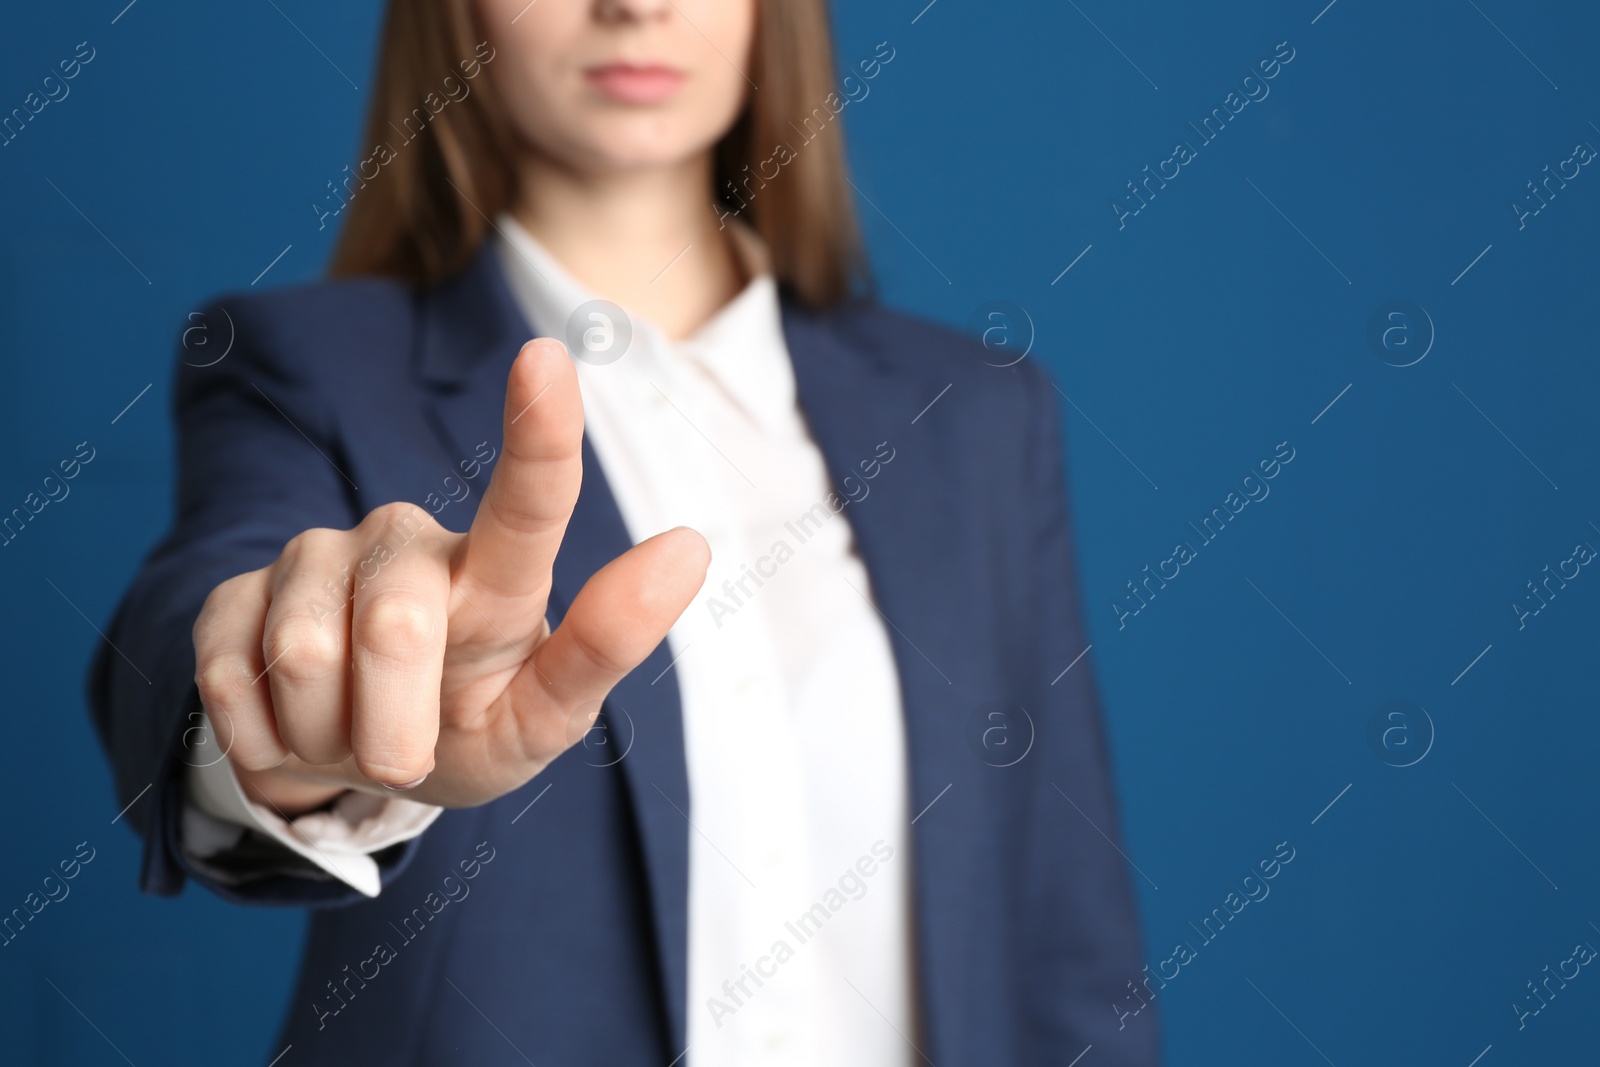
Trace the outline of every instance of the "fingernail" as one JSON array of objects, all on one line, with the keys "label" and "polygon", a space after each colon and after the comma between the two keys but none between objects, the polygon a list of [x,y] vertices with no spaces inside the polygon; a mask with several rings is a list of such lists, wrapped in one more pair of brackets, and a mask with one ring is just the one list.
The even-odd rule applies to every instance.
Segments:
[{"label": "fingernail", "polygon": [[428,775],[424,775],[409,783],[397,785],[386,783],[381,783],[386,788],[393,791],[408,791],[414,789],[422,784]]}]

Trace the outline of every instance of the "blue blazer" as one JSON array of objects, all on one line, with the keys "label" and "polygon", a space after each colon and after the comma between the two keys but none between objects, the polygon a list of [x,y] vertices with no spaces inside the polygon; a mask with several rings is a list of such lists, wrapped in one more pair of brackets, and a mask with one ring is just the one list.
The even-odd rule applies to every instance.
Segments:
[{"label": "blue blazer", "polygon": [[[177,368],[178,474],[176,523],[136,577],[109,632],[124,657],[102,649],[89,680],[95,721],[113,762],[121,804],[154,785],[126,816],[145,840],[141,887],[172,896],[191,878],[232,902],[312,908],[303,964],[277,1051],[292,1042],[294,1063],[671,1065],[686,1047],[686,979],[690,794],[679,700],[665,643],[613,691],[605,712],[613,734],[631,729],[631,749],[614,764],[574,749],[520,790],[478,808],[447,811],[420,837],[381,854],[382,895],[369,900],[341,883],[283,874],[231,888],[193,868],[179,847],[184,735],[198,706],[190,629],[207,594],[224,579],[270,563],[292,535],[311,527],[351,528],[373,507],[400,499],[427,506],[447,529],[466,530],[487,477],[465,481],[457,464],[500,442],[505,377],[522,342],[559,324],[525,322],[488,247],[456,278],[430,291],[372,278],[226,298],[206,313],[218,362]],[[1126,1015],[1144,969],[1128,875],[1121,855],[1104,736],[1088,657],[1061,673],[1087,647],[1072,557],[1057,403],[1050,381],[1033,360],[997,369],[974,341],[862,301],[815,314],[786,299],[782,317],[803,410],[837,486],[885,440],[896,457],[846,511],[891,637],[903,698],[909,775],[916,990],[922,1055],[940,1066],[1068,1063],[1092,1043],[1094,1067],[1156,1063],[1154,1012]],[[632,544],[599,463],[586,441],[583,487],[554,571],[551,625],[590,575]]]}]

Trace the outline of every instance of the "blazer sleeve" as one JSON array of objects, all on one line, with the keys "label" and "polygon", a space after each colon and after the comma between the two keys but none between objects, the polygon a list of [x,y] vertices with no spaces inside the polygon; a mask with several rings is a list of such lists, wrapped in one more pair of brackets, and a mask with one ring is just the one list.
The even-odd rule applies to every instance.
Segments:
[{"label": "blazer sleeve", "polygon": [[1107,745],[1090,653],[1063,674],[1057,673],[1091,645],[1081,613],[1082,592],[1075,565],[1065,479],[1061,421],[1056,391],[1047,374],[1036,365],[1027,386],[1029,404],[1024,511],[1032,521],[1018,524],[1030,540],[1023,545],[1033,601],[1026,616],[1034,638],[1036,741],[1028,876],[1023,879],[1017,955],[1028,978],[1020,984],[1025,1024],[1034,1033],[1025,1048],[1050,1050],[1049,1062],[1064,1062],[1092,1043],[1094,1063],[1107,1067],[1152,1067],[1159,1061],[1154,1010],[1122,1018],[1118,1006],[1131,1001],[1130,986],[1143,980],[1143,952],[1127,860],[1122,851]]},{"label": "blazer sleeve", "polygon": [[[192,627],[209,593],[223,580],[270,564],[292,536],[312,527],[349,528],[359,521],[355,493],[325,393],[315,369],[294,358],[300,348],[281,306],[253,298],[214,305],[201,314],[208,329],[231,334],[232,346],[209,367],[186,362],[182,345],[173,390],[177,436],[176,507],[172,528],[143,564],[117,611],[89,672],[88,697],[94,723],[112,766],[119,805],[129,805],[125,818],[145,842],[139,884],[145,892],[175,896],[190,878],[226,899],[244,904],[333,906],[367,898],[343,881],[311,878],[288,869],[237,885],[222,885],[185,857],[181,839],[184,772],[196,759],[203,720],[196,686]],[[376,854],[384,886],[397,876],[417,847],[415,838]]]}]

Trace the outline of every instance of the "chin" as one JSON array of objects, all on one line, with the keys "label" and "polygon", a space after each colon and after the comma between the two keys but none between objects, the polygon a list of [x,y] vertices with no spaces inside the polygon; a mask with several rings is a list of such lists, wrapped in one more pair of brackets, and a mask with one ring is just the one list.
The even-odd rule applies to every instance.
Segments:
[{"label": "chin", "polygon": [[676,165],[700,153],[717,139],[715,131],[685,130],[676,124],[658,117],[636,116],[621,120],[600,118],[588,125],[584,137],[586,152],[595,165],[608,170],[628,170]]}]

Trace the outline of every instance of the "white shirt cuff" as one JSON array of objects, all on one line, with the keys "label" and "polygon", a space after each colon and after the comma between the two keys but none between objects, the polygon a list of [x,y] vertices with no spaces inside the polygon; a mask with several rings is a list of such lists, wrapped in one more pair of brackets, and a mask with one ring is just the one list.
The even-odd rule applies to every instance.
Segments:
[{"label": "white shirt cuff", "polygon": [[330,810],[311,812],[289,820],[245,795],[230,760],[224,756],[204,766],[189,766],[186,772],[186,801],[183,816],[183,849],[193,859],[204,860],[237,847],[245,829],[257,831],[369,897],[378,897],[381,885],[379,868],[372,854],[420,835],[445,809],[397,796],[388,798],[351,790],[338,798]]}]

